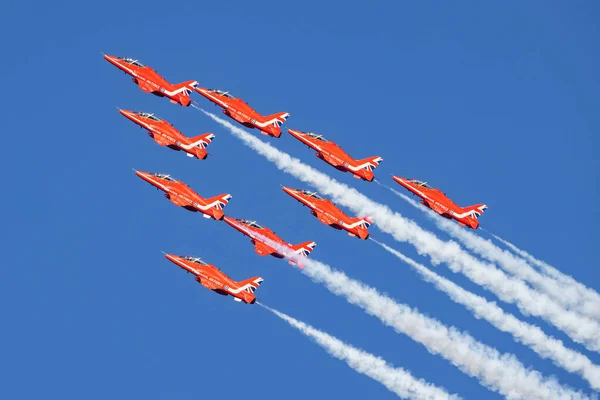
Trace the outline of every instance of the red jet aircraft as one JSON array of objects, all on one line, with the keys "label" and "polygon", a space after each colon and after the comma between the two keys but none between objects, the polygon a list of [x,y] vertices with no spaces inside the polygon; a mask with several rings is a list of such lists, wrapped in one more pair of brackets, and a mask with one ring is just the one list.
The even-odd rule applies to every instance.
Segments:
[{"label": "red jet aircraft", "polygon": [[262,134],[269,135],[278,138],[282,135],[280,127],[290,115],[288,112],[281,112],[267,116],[263,116],[257,112],[244,101],[238,98],[234,97],[228,92],[216,89],[195,88],[196,91],[217,105],[223,108],[223,113],[243,125],[248,128],[256,128],[260,130]]},{"label": "red jet aircraft", "polygon": [[177,84],[171,84],[149,67],[142,64],[138,61],[130,58],[104,55],[106,60],[127,74],[131,75],[133,82],[137,84],[144,92],[151,93],[157,96],[170,98],[170,103],[179,104],[185,107],[189,106],[191,102],[190,95],[199,82],[191,80]]},{"label": "red jet aircraft", "polygon": [[478,218],[487,208],[486,204],[478,204],[462,208],[457,205],[438,189],[432,187],[425,182],[414,179],[407,179],[397,176],[393,176],[394,180],[414,194],[421,198],[421,203],[445,218],[450,219],[454,219],[462,226],[466,226],[476,230],[479,225]]},{"label": "red jet aircraft", "polygon": [[166,258],[188,272],[196,276],[195,280],[208,289],[225,296],[230,295],[238,302],[244,302],[248,304],[254,304],[256,300],[254,292],[259,286],[263,282],[263,278],[256,276],[240,282],[234,281],[215,266],[207,263],[196,257],[185,256],[183,257],[170,254],[165,254]]},{"label": "red jet aircraft", "polygon": [[195,157],[203,160],[207,158],[208,154],[205,148],[211,142],[215,135],[211,133],[207,133],[191,138],[186,137],[168,122],[157,117],[153,113],[137,112],[118,109],[121,114],[141,127],[148,130],[148,135],[154,139],[160,146],[166,146],[177,151],[183,150],[190,157]]},{"label": "red jet aircraft", "polygon": [[230,194],[223,194],[210,198],[206,199],[200,196],[187,185],[171,176],[166,174],[135,171],[136,175],[159,189],[165,192],[165,197],[174,204],[193,212],[200,211],[205,218],[213,218],[221,221],[224,217],[223,207],[227,204],[232,197]]},{"label": "red jet aircraft", "polygon": [[380,157],[373,157],[357,160],[348,155],[341,147],[334,143],[329,141],[322,136],[309,132],[304,132],[288,129],[288,132],[294,137],[309,147],[317,151],[316,156],[339,170],[352,173],[355,178],[371,182],[374,178],[373,169],[377,167],[384,159]]},{"label": "red jet aircraft", "polygon": [[369,238],[368,228],[371,222],[369,218],[350,218],[333,203],[329,200],[321,197],[315,192],[311,192],[304,190],[299,190],[287,187],[283,187],[284,192],[288,194],[304,205],[311,209],[311,214],[315,216],[324,224],[339,230],[346,230],[349,235],[365,240]]},{"label": "red jet aircraft", "polygon": [[[271,255],[277,258],[285,258],[286,255],[280,253],[280,250],[273,247],[274,243],[286,249],[291,253],[299,254],[303,257],[308,257],[308,254],[316,247],[316,242],[305,242],[297,245],[293,245],[285,242],[269,229],[260,225],[255,221],[250,221],[243,219],[238,219],[225,216],[224,221],[231,226],[245,235],[251,238],[251,242],[255,245],[255,250],[258,255],[262,256]],[[289,253],[287,256],[290,264],[297,265],[301,268],[304,268],[299,259]]]}]

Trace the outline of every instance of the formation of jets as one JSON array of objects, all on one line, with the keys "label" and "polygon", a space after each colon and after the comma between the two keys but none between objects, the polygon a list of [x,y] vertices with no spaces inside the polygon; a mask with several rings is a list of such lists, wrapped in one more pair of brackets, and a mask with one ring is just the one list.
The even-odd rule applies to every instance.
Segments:
[{"label": "formation of jets", "polygon": [[[308,256],[316,246],[316,242],[308,241],[295,245],[285,241],[270,229],[254,221],[226,216],[223,210],[232,197],[229,193],[207,198],[202,197],[183,182],[169,174],[134,171],[137,176],[164,192],[164,196],[174,204],[193,212],[200,212],[206,218],[222,221],[250,238],[256,253],[261,256],[269,255],[288,259],[289,263],[303,268],[302,259]],[[290,115],[285,111],[263,117],[244,101],[223,90],[201,88],[197,81],[192,80],[177,84],[171,84],[151,68],[132,58],[103,55],[107,61],[132,77],[133,81],[145,92],[169,99],[171,103],[187,107],[192,104],[191,93],[196,92],[223,109],[224,114],[247,128],[258,129],[261,134],[281,138],[281,127]],[[215,266],[197,257],[165,254],[166,258],[188,272],[196,276],[195,280],[208,289],[222,295],[231,295],[236,301],[252,304],[256,301],[254,292],[264,280],[259,276],[236,282]],[[193,137],[185,136],[171,124],[152,113],[119,109],[121,114],[147,131],[149,136],[158,144],[177,151],[184,151],[187,156],[205,160],[208,154],[206,148],[216,136],[212,132]],[[383,161],[382,157],[376,156],[359,159],[353,158],[337,144],[316,133],[288,129],[289,134],[316,152],[316,156],[338,170],[351,173],[355,178],[370,182],[375,181],[374,170]],[[368,216],[350,217],[329,200],[314,192],[283,186],[283,191],[302,204],[310,209],[310,213],[322,223],[338,230],[344,230],[351,236],[364,240],[369,238],[369,227],[372,221]],[[457,205],[442,192],[419,180],[393,176],[393,180],[421,199],[421,203],[443,217],[456,220],[460,225],[474,229],[479,227],[478,217],[488,208],[484,203],[462,208]]]}]

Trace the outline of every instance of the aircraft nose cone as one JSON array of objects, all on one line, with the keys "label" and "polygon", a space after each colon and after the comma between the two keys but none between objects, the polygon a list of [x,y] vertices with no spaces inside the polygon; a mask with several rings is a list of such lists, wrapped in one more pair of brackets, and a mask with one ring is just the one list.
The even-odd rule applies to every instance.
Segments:
[{"label": "aircraft nose cone", "polygon": [[105,60],[106,60],[111,63],[115,64],[116,62],[116,57],[104,54],[103,56]]},{"label": "aircraft nose cone", "polygon": [[405,182],[404,178],[403,178],[399,176],[392,176],[392,177],[397,183],[401,184],[405,183]]},{"label": "aircraft nose cone", "polygon": [[177,256],[170,254],[165,254],[165,257],[169,260],[173,262],[175,262],[175,261],[177,257]]},{"label": "aircraft nose cone", "polygon": [[150,174],[146,172],[143,172],[135,170],[135,174],[140,178],[150,183],[153,183],[149,180],[149,176]]},{"label": "aircraft nose cone", "polygon": [[291,195],[296,191],[293,189],[288,187],[282,186],[282,190],[288,194]]}]

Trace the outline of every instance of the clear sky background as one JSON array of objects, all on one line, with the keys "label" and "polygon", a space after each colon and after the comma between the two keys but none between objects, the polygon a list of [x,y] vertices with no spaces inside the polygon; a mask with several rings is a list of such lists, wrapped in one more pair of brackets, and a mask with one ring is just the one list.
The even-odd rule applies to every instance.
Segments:
[{"label": "clear sky background", "polygon": [[[480,219],[482,226],[600,291],[597,253],[600,214],[598,208],[600,55],[599,6],[595,1],[559,2],[344,2],[157,2],[33,2],[8,0],[0,13],[3,137],[1,164],[4,175],[3,197],[0,355],[1,399],[104,399],[108,398],[193,399],[232,396],[266,399],[346,398],[395,399],[382,385],[355,372],[265,310],[213,294],[164,258],[160,251],[201,256],[239,281],[258,274],[265,279],[257,293],[262,302],[411,371],[414,375],[471,399],[501,398],[439,357],[311,281],[282,260],[256,255],[248,239],[227,225],[175,207],[131,170],[171,173],[206,197],[226,192],[234,196],[225,211],[231,216],[256,219],[293,244],[312,239],[319,244],[310,255],[449,325],[453,325],[501,351],[515,353],[524,364],[574,387],[590,391],[580,377],[568,374],[458,306],[372,242],[361,242],[320,223],[280,189],[280,184],[303,189],[303,184],[284,174],[195,109],[183,108],[139,90],[128,77],[102,59],[101,53],[138,58],[174,83],[195,78],[204,87],[227,89],[265,114],[288,110],[292,115],[283,127],[321,132],[358,158],[376,155],[385,158],[375,176],[393,187],[392,174],[423,179],[447,192],[461,206],[483,202],[490,207]],[[212,131],[217,137],[208,149],[214,156],[202,162],[156,145],[145,133],[118,113],[116,107],[157,113],[189,136]],[[425,215],[376,184],[359,181],[328,166],[286,133],[279,139],[261,138],[402,213],[447,239]],[[600,364],[600,359],[539,319],[523,317],[514,306],[499,303],[504,309],[535,323]],[[494,296],[441,264],[434,269],[466,288],[495,301]],[[429,266],[427,259],[373,227],[372,235]],[[221,111],[197,94],[195,99],[209,110]]]}]

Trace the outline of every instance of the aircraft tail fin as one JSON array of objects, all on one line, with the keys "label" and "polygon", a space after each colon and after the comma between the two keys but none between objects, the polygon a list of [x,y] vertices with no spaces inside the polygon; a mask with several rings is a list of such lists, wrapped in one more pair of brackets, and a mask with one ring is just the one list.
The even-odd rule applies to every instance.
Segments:
[{"label": "aircraft tail fin", "polygon": [[203,149],[214,139],[215,135],[211,133],[206,133],[201,135],[193,137],[190,138],[191,145],[195,147],[199,147]]},{"label": "aircraft tail fin", "polygon": [[358,160],[357,161],[358,164],[362,166],[362,168],[368,170],[366,171],[371,171],[377,167],[379,166],[379,165],[383,160],[383,158],[378,156],[372,156],[374,157],[369,157],[364,159]]},{"label": "aircraft tail fin", "polygon": [[198,85],[199,85],[197,81],[193,80],[189,80],[191,81],[186,81],[178,84],[174,84],[173,86],[176,92],[180,92],[184,95],[189,96],[195,89]]},{"label": "aircraft tail fin", "polygon": [[371,217],[367,216],[363,216],[361,217],[357,217],[352,220],[353,223],[357,223],[363,228],[368,229],[370,225],[373,221]]},{"label": "aircraft tail fin", "polygon": [[248,293],[253,294],[256,289],[260,286],[264,279],[262,277],[257,276],[238,282],[237,283],[239,284],[239,288],[247,292]]},{"label": "aircraft tail fin", "polygon": [[368,229],[370,225],[373,221],[369,216],[364,216],[360,217],[356,217],[351,219],[350,224],[345,226],[353,231],[349,231],[349,235],[353,236],[357,235],[360,239],[365,240],[369,238],[369,233]]},{"label": "aircraft tail fin", "polygon": [[225,213],[224,215],[223,209],[232,197],[230,194],[223,194],[207,199],[206,200],[210,209],[212,216],[217,220],[223,220]]},{"label": "aircraft tail fin", "polygon": [[290,115],[289,113],[285,112],[280,112],[275,114],[274,114],[264,117],[264,122],[266,125],[270,125],[276,128],[280,128]]},{"label": "aircraft tail fin", "polygon": [[476,219],[478,219],[479,216],[483,214],[484,210],[488,209],[487,205],[483,204],[474,204],[476,205],[469,206],[462,208],[463,212],[463,213],[470,212],[470,216]]},{"label": "aircraft tail fin", "polygon": [[230,194],[223,194],[207,199],[206,198],[207,203],[215,208],[220,209],[224,208],[232,197]]},{"label": "aircraft tail fin", "polygon": [[304,242],[299,244],[291,246],[295,253],[303,255],[304,257],[308,257],[308,256],[312,251],[316,245],[316,242]]}]

